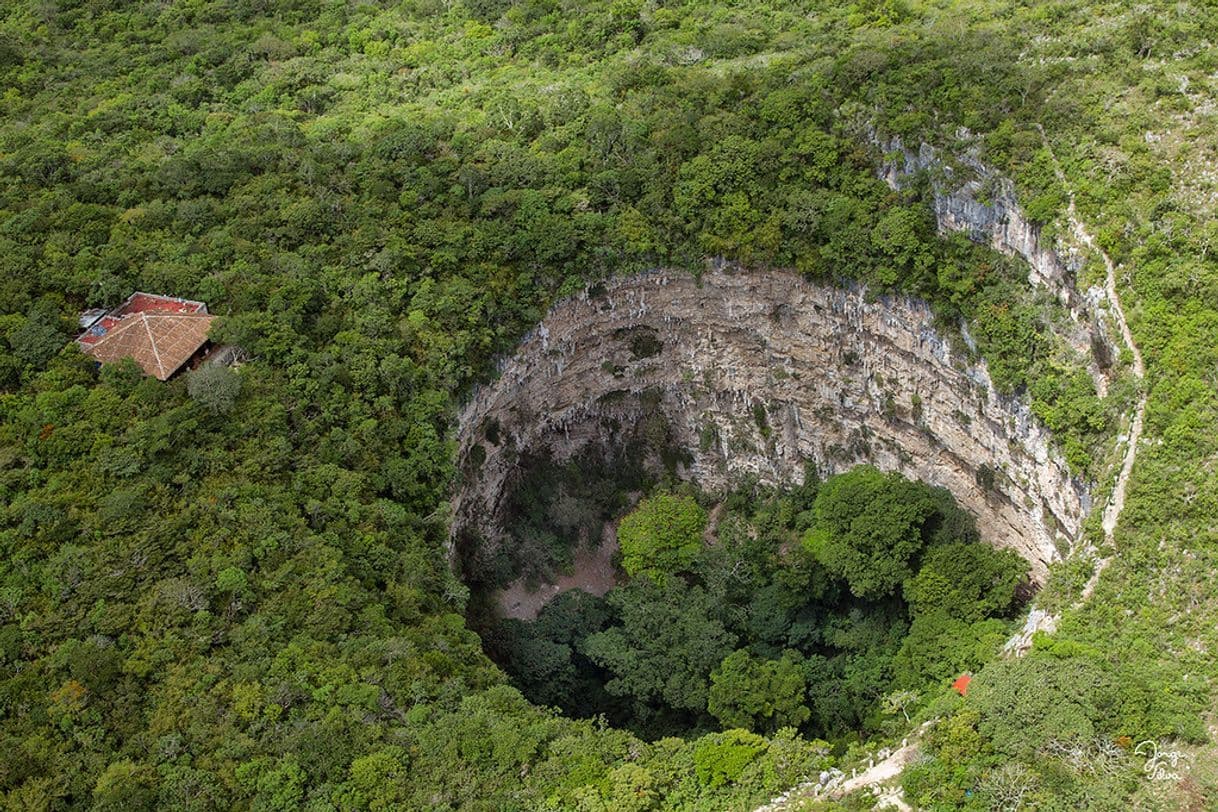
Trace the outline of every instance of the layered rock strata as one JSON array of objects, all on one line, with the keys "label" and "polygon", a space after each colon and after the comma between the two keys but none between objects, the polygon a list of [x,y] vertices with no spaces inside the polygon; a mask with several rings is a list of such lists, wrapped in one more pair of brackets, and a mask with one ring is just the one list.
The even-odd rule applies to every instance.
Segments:
[{"label": "layered rock strata", "polygon": [[946,488],[975,516],[983,540],[1016,550],[1029,561],[1038,582],[1075,539],[1089,505],[1086,492],[1051,448],[1049,435],[1020,400],[997,394],[983,364],[968,364],[934,328],[932,314],[924,302],[904,297],[870,297],[865,290],[819,286],[786,271],[746,272],[722,266],[695,277],[679,272],[660,272],[620,279],[560,302],[502,366],[499,379],[475,393],[458,420],[459,457],[465,478],[454,498],[453,532],[479,538],[483,544],[503,543],[502,512],[522,455],[547,455],[561,462],[660,412],[667,418],[670,439],[686,451],[678,472],[708,490],[722,489],[750,475],[767,484],[799,482],[809,460],[826,476],[865,462]]},{"label": "layered rock strata", "polygon": [[870,140],[885,156],[879,167],[879,176],[894,189],[901,189],[923,175],[930,179],[933,196],[931,204],[940,233],[962,232],[972,240],[1026,261],[1029,283],[1052,294],[1069,314],[1072,325],[1061,334],[1082,356],[1090,359],[1088,369],[1101,396],[1105,394],[1112,376],[1116,352],[1107,320],[1105,292],[1098,284],[1080,291],[1076,282],[1084,260],[1078,246],[1054,246],[1042,237],[1041,228],[1027,217],[1018,201],[1013,183],[978,160],[974,152],[966,149],[955,153],[959,172],[941,158],[937,150],[924,142],[916,149],[909,148],[898,138],[883,139],[872,132]]}]

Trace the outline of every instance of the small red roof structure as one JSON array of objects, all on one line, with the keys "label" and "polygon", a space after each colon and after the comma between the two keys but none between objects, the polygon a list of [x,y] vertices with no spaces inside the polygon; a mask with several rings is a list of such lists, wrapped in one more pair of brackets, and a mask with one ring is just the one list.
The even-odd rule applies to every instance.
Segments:
[{"label": "small red roof structure", "polygon": [[967,673],[960,676],[952,683],[951,687],[958,692],[961,696],[965,696],[973,677]]},{"label": "small red roof structure", "polygon": [[138,292],[133,294],[121,305],[93,322],[77,340],[83,350],[92,355],[101,363],[112,363],[126,357],[133,358],[146,373],[164,381],[189,361],[208,340],[208,332],[214,317],[208,314],[205,303],[158,295]]}]

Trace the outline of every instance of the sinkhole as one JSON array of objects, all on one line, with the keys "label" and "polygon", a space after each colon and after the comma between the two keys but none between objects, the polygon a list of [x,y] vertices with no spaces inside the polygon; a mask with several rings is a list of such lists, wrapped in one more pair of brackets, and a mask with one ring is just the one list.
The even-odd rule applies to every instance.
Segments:
[{"label": "sinkhole", "polygon": [[[534,702],[557,705],[574,716],[603,715],[650,737],[745,721],[747,709],[706,710],[715,682],[802,686],[808,718],[798,709],[746,725],[760,728],[786,721],[820,733],[861,730],[894,658],[915,631],[924,638],[948,628],[959,637],[997,636],[997,627],[1070,548],[1090,503],[1024,401],[996,393],[982,364],[972,362],[935,329],[930,309],[907,297],[869,296],[866,290],[819,285],[785,271],[747,272],[725,265],[696,276],[669,270],[610,280],[560,302],[501,365],[498,377],[472,395],[457,424],[461,485],[453,497],[452,554],[472,593],[470,624],[482,634],[487,649]],[[898,491],[917,507],[903,531],[917,548],[907,560],[913,578],[931,547],[939,567],[952,570],[944,549],[1008,550],[993,577],[1010,600],[998,608],[950,610],[920,622],[901,586],[881,592],[858,588],[842,571],[832,574],[820,501],[844,476],[877,478],[868,487]],[[698,540],[667,567],[643,573],[618,536],[658,504],[676,512],[653,529],[680,523],[678,505],[699,518]],[[672,661],[649,659],[628,643],[648,638],[698,639],[714,667],[686,652],[716,678],[687,685]],[[813,693],[833,685],[840,696],[855,697],[836,711]],[[828,654],[853,651],[848,663]]]}]

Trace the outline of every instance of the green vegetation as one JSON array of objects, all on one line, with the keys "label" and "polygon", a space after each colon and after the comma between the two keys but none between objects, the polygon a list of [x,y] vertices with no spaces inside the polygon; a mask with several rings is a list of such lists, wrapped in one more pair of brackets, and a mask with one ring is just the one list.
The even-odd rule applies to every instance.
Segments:
[{"label": "green vegetation", "polygon": [[764,660],[753,657],[747,650],[739,650],[727,656],[712,673],[707,710],[723,727],[756,730],[771,734],[782,728],[797,728],[809,718],[810,711],[805,704],[806,680],[797,658],[787,653],[779,660]]},{"label": "green vegetation", "polygon": [[233,409],[241,387],[241,379],[237,373],[224,366],[216,365],[206,365],[189,373],[187,377],[187,391],[190,397],[213,414],[227,414]]},{"label": "green vegetation", "polygon": [[707,520],[707,514],[692,497],[660,493],[647,498],[621,521],[616,532],[622,555],[622,567],[629,576],[645,574],[661,582],[666,574],[686,569],[697,555],[702,545],[702,536]]},{"label": "green vegetation", "polygon": [[956,507],[949,493],[941,489],[933,490],[895,474],[884,474],[869,466],[861,466],[826,483],[814,506],[816,525],[803,542],[820,564],[833,576],[845,580],[853,594],[858,598],[877,599],[890,595],[912,575],[916,559],[926,545],[975,535],[965,514]]},{"label": "green vegetation", "polygon": [[1012,551],[997,551],[972,544],[940,544],[927,551],[917,575],[904,582],[903,593],[913,615],[919,616],[941,611],[952,617],[967,621],[976,621],[987,615],[1003,615],[1014,606],[1018,588],[1022,585],[1025,563]]},{"label": "green vegetation", "polygon": [[699,714],[706,709],[710,672],[733,648],[735,637],[717,616],[720,610],[713,596],[700,586],[687,586],[681,580],[671,579],[662,588],[647,579],[609,595],[610,605],[620,619],[621,623],[590,636],[582,645],[588,657],[614,675],[605,686],[609,693],[627,698],[641,707]]},{"label": "green vegetation", "polygon": [[[1038,651],[1022,659],[998,661],[987,666],[974,680],[962,710],[936,730],[929,740],[929,757],[904,776],[905,787],[919,805],[961,804],[975,786],[985,786],[987,795],[1022,789],[1029,802],[1058,807],[1103,804],[1102,808],[1117,808],[1126,794],[1137,788],[1146,760],[1134,751],[1134,743],[1176,735],[1199,741],[1205,734],[1197,711],[1200,689],[1186,680],[1165,686],[1161,681],[1170,675],[1146,670],[1118,669],[1095,652],[1083,649],[1055,654]],[[995,784],[999,775],[984,768],[1001,764],[1014,772]]]},{"label": "green vegetation", "polygon": [[[895,193],[876,177],[871,131],[956,152],[968,127],[984,161],[1015,179],[1029,215],[1060,236],[1065,198],[1038,126],[1060,159],[1080,213],[1118,267],[1117,285],[1146,363],[1147,429],[1113,545],[1104,544],[1095,518],[1086,533],[1112,559],[1089,602],[1073,610],[1088,562],[1063,564],[1037,600],[1064,613],[1057,631],[1024,660],[981,664],[1006,624],[952,613],[965,598],[1006,611],[1007,579],[962,582],[950,559],[915,584],[940,543],[915,509],[897,512],[899,567],[877,559],[883,515],[847,525],[866,575],[847,587],[827,570],[853,560],[831,536],[770,566],[776,539],[819,524],[809,498],[733,510],[759,531],[700,552],[686,594],[705,593],[727,658],[747,639],[751,660],[782,663],[787,648],[821,647],[804,665],[811,730],[864,731],[889,684],[916,691],[969,662],[977,673],[968,698],[932,706],[942,716],[906,781],[907,798],[930,808],[1000,807],[1016,794],[1043,809],[1161,808],[1155,784],[1140,777],[1143,759],[1112,742],[1162,737],[1214,764],[1201,715],[1212,706],[1218,633],[1213,530],[1218,512],[1218,238],[1211,193],[1216,14],[1197,2],[819,2],[735,4],[468,0],[458,3],[205,0],[172,4],[18,0],[0,11],[0,806],[23,809],[346,809],[745,808],[828,766],[827,750],[786,730],[766,740],[738,731],[648,742],[591,720],[566,719],[523,700],[466,625],[468,587],[449,570],[445,501],[455,474],[449,433],[456,405],[555,298],[608,275],[664,265],[697,269],[710,254],[923,296],[949,329],[963,316],[1003,391],[1025,394],[1102,504],[1111,442],[1135,387],[1120,375],[1103,401],[1054,329],[1062,315],[1025,285],[1026,268],[960,238],[937,238],[924,183]],[[99,370],[68,343],[80,308],[118,302],[135,288],[205,299],[220,317],[215,336],[250,352],[237,378],[159,383],[122,364]],[[669,692],[688,706],[718,668],[776,693],[734,709],[768,730],[789,685],[778,666],[717,668]],[[607,610],[549,632],[548,664],[574,681],[600,667],[571,644],[620,627]],[[665,695],[626,669],[622,695],[588,693],[591,706]],[[560,570],[571,538],[545,537],[529,559]],[[839,601],[857,584],[859,614],[842,619],[800,613]],[[1178,796],[1211,806],[1217,779],[1198,770]],[[485,583],[522,574],[511,558],[485,562]],[[1103,276],[1096,257],[1084,251],[1081,286]],[[916,608],[902,641],[900,600]]]},{"label": "green vegetation", "polygon": [[[544,607],[535,623],[511,619],[491,623],[485,633],[488,651],[533,702],[561,707],[572,716],[602,715],[648,739],[733,727],[771,735],[787,727],[839,745],[884,730],[879,698],[902,689],[933,698],[962,671],[976,669],[992,657],[1010,632],[1017,587],[1026,583],[1027,564],[1016,555],[976,543],[972,523],[946,492],[863,466],[820,483],[810,470],[802,487],[785,491],[744,488],[717,505],[718,523],[704,542],[707,514],[692,496],[660,491],[642,500],[620,523],[624,564],[633,549],[653,553],[648,567],[624,568],[633,578],[601,598],[568,592]],[[859,592],[855,587],[869,566],[886,574],[896,549],[903,549],[899,579],[888,589]],[[829,547],[869,563],[837,572],[821,560],[820,551]],[[822,540],[813,552],[798,543],[801,536]],[[922,704],[909,701],[902,708],[909,713]],[[944,586],[943,579],[960,573],[963,577]]]}]

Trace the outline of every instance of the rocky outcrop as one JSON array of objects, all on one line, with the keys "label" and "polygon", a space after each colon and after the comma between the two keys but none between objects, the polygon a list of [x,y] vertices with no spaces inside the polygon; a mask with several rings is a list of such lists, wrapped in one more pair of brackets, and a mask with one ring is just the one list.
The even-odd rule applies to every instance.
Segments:
[{"label": "rocky outcrop", "polygon": [[749,475],[769,484],[799,481],[809,460],[825,475],[865,462],[945,487],[976,517],[983,539],[1023,554],[1038,580],[1077,536],[1088,505],[1087,494],[1052,450],[1049,435],[1021,401],[997,394],[983,364],[969,365],[934,328],[928,306],[906,297],[870,297],[865,290],[817,286],[788,271],[747,272],[720,266],[697,278],[680,272],[659,272],[617,280],[559,303],[501,367],[500,378],[476,393],[459,418],[458,441],[464,480],[454,498],[454,531],[502,543],[499,519],[521,455],[544,453],[562,461],[640,423],[657,410],[666,417],[671,439],[686,450],[679,472],[713,491]]},{"label": "rocky outcrop", "polygon": [[884,139],[872,134],[871,141],[885,154],[878,173],[894,189],[902,188],[921,176],[929,177],[933,193],[932,206],[940,232],[962,232],[972,240],[1027,262],[1029,283],[1050,292],[1063,306],[1073,323],[1061,334],[1085,358],[1090,358],[1089,370],[1101,395],[1106,392],[1116,351],[1105,321],[1104,288],[1095,285],[1080,292],[1076,280],[1083,263],[1082,253],[1073,246],[1053,246],[1043,239],[1040,226],[1028,219],[1018,202],[1013,182],[983,164],[971,149],[960,150],[953,163],[943,160],[936,149],[923,142],[916,150],[906,147],[899,138]]}]

